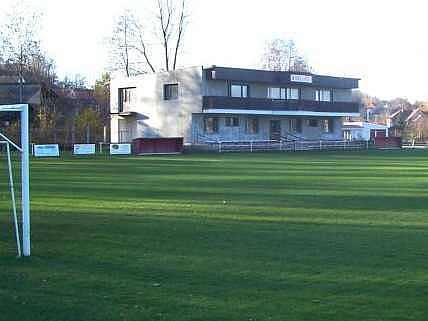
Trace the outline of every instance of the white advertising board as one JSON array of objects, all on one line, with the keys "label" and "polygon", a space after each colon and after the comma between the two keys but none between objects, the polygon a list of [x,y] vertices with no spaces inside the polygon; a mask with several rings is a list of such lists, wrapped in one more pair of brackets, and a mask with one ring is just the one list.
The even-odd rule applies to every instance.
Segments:
[{"label": "white advertising board", "polygon": [[110,144],[110,154],[113,155],[130,155],[131,153],[131,144]]},{"label": "white advertising board", "polygon": [[73,147],[73,154],[76,155],[93,155],[96,153],[96,149],[95,144],[74,144]]},{"label": "white advertising board", "polygon": [[293,82],[308,83],[312,83],[313,81],[312,76],[305,75],[301,75],[293,74],[290,76],[291,81]]},{"label": "white advertising board", "polygon": [[47,144],[45,145],[34,145],[34,156],[37,157],[59,157],[59,145],[57,144]]}]

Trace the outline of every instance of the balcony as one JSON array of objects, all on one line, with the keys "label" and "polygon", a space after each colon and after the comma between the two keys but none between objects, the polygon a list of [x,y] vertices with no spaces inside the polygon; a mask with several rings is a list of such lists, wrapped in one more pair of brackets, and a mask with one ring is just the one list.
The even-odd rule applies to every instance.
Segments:
[{"label": "balcony", "polygon": [[341,113],[346,114],[355,113],[359,113],[359,104],[351,102],[325,102],[305,100],[281,100],[257,98],[240,98],[216,96],[205,96],[203,99],[203,111],[216,109],[223,110],[251,110],[279,112],[294,112],[299,111],[321,113]]}]

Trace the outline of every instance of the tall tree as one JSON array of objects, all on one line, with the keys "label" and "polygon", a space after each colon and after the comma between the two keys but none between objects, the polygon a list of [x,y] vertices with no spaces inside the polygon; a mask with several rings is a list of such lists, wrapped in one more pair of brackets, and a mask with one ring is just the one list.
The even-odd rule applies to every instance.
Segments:
[{"label": "tall tree", "polygon": [[61,88],[76,89],[84,89],[88,88],[86,78],[83,76],[79,74],[75,74],[73,77],[65,76],[63,80],[57,82],[57,86]]},{"label": "tall tree", "polygon": [[131,59],[130,55],[133,47],[131,32],[130,27],[132,24],[133,15],[129,11],[125,11],[123,14],[118,17],[112,32],[112,36],[109,41],[110,49],[110,56],[112,68],[114,70],[123,70],[128,78],[133,72],[133,66],[131,66]]},{"label": "tall tree", "polygon": [[[156,5],[156,11],[157,13],[155,17],[144,17],[144,21],[154,21],[155,32],[154,36],[149,29],[144,27],[142,20],[127,10],[118,17],[113,30],[113,36],[109,39],[110,53],[110,61],[111,69],[117,71],[121,71],[128,77],[135,74],[155,72],[158,70],[174,70],[177,68],[188,18],[186,0],[153,0]],[[154,57],[162,57],[160,64]]]},{"label": "tall tree", "polygon": [[32,120],[31,124],[34,129],[50,131],[55,125],[55,107],[54,96],[50,89],[56,80],[55,65],[52,59],[48,58],[41,48],[41,44],[39,36],[40,30],[41,14],[32,8],[27,1],[18,0],[6,15],[4,20],[0,24],[0,46],[1,60],[0,71],[3,75],[12,76],[19,82],[18,96],[18,101],[24,102],[24,82],[31,82],[40,84],[40,104],[33,106],[32,113]]},{"label": "tall tree", "polygon": [[[32,71],[40,71],[43,65],[42,71],[45,72],[46,61],[42,53],[40,46],[39,34],[40,26],[40,14],[30,10],[24,1],[18,1],[12,8],[12,10],[6,14],[6,18],[0,28],[0,47],[3,55],[2,59],[9,71],[17,76],[21,84],[20,89],[20,101],[22,101],[22,85],[24,76]],[[48,74],[51,72],[48,69]]]},{"label": "tall tree", "polygon": [[312,69],[304,57],[300,54],[294,41],[280,38],[278,38],[267,42],[265,48],[264,52],[262,56],[261,63],[263,69],[274,71],[286,71],[307,72],[311,72]]},{"label": "tall tree", "polygon": [[97,109],[101,119],[100,119],[105,129],[104,133],[106,137],[102,137],[107,141],[107,132],[110,126],[110,82],[111,78],[109,73],[103,73],[100,79],[96,80],[94,88],[94,95],[97,105]]}]

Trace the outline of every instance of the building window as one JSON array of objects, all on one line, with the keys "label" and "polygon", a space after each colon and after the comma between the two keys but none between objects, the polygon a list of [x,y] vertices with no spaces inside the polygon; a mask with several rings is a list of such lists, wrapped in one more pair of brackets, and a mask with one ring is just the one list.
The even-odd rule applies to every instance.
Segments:
[{"label": "building window", "polygon": [[299,89],[295,88],[287,88],[273,87],[269,87],[268,90],[268,98],[271,99],[276,99],[287,100],[285,99],[294,100],[298,100],[299,98]]},{"label": "building window", "polygon": [[168,84],[164,85],[164,100],[174,100],[178,99],[178,84]]},{"label": "building window", "polygon": [[204,129],[205,133],[209,134],[213,134],[218,133],[218,118],[214,117],[208,117],[204,119]]},{"label": "building window", "polygon": [[232,84],[230,88],[230,96],[233,97],[242,98],[246,98],[248,97],[249,87],[248,85],[238,84]]},{"label": "building window", "polygon": [[226,117],[225,120],[225,126],[228,127],[239,127],[239,118],[237,117]]},{"label": "building window", "polygon": [[136,102],[136,89],[135,87],[132,87],[128,88],[119,88],[119,112],[123,112],[125,111]]},{"label": "building window", "polygon": [[330,118],[328,119],[324,119],[322,124],[323,130],[323,132],[328,133],[333,133],[334,131],[334,120]]},{"label": "building window", "polygon": [[273,87],[269,87],[268,90],[268,98],[271,99],[286,99],[286,90],[285,88]]},{"label": "building window", "polygon": [[246,127],[246,132],[249,134],[257,134],[259,129],[259,123],[257,118],[247,118]]},{"label": "building window", "polygon": [[298,118],[294,119],[290,119],[290,130],[294,133],[301,133],[302,131],[302,119]]},{"label": "building window", "polygon": [[343,133],[343,139],[346,141],[351,141],[352,139],[352,134],[350,130],[344,130]]},{"label": "building window", "polygon": [[318,127],[318,120],[316,119],[309,119],[308,122],[308,126],[311,127]]},{"label": "building window", "polygon": [[299,89],[295,88],[287,88],[287,99],[292,100],[298,100],[299,98]]},{"label": "building window", "polygon": [[329,90],[316,90],[315,96],[315,100],[317,101],[326,102],[331,102],[331,91]]}]

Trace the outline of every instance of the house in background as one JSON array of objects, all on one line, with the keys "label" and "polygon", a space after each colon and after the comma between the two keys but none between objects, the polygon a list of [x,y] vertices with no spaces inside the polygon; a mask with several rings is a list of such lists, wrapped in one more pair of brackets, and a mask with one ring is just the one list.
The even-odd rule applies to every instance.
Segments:
[{"label": "house in background", "polygon": [[[30,109],[33,113],[43,106],[51,104],[55,99],[55,93],[50,89],[42,84],[30,83],[26,83],[20,84],[17,77],[4,76],[0,76],[0,105],[4,105],[24,103],[29,105]],[[3,128],[7,128],[10,124],[9,119],[8,121],[10,114],[1,115],[0,123]]]},{"label": "house in background", "polygon": [[184,137],[186,143],[202,144],[212,141],[284,140],[343,140],[342,124],[345,117],[359,117],[359,104],[352,101],[352,91],[358,87],[359,79],[316,75],[307,73],[267,71],[213,66],[208,68],[199,67],[134,77],[113,79],[111,83],[111,142],[129,142],[136,138],[169,137]]},{"label": "house in background", "polygon": [[410,109],[399,109],[392,113],[389,117],[389,121],[391,125],[391,133],[395,136],[418,141],[426,141],[428,138],[428,112],[420,108],[416,108],[412,110]]}]

